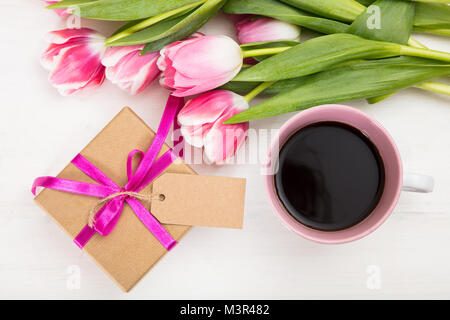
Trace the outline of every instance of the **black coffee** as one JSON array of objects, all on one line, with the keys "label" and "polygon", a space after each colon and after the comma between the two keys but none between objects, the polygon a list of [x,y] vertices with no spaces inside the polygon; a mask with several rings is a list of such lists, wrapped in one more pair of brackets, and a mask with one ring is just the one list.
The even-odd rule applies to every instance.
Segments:
[{"label": "black coffee", "polygon": [[382,160],[377,150],[371,141],[360,131],[350,126],[336,122],[321,122],[306,127],[293,134],[281,149],[279,159],[279,168],[275,176],[275,184],[279,198],[289,213],[299,222],[314,229],[329,231],[341,230],[353,226],[368,216],[376,206],[381,196],[384,185],[384,169]]}]

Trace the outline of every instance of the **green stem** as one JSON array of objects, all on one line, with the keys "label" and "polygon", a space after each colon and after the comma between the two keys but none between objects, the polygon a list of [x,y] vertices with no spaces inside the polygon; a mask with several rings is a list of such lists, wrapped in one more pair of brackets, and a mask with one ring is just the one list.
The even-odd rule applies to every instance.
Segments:
[{"label": "green stem", "polygon": [[[424,82],[420,84],[414,85],[414,87],[433,92],[448,95],[450,95],[450,86],[448,85],[436,82],[428,81],[430,82]],[[415,47],[419,47],[426,48],[426,46],[425,46],[419,42],[414,41],[414,39],[410,38],[409,45]],[[386,98],[393,94],[388,94],[387,93]]]},{"label": "green stem", "polygon": [[264,82],[260,84],[250,92],[246,95],[245,94],[244,98],[248,103],[260,93],[273,84],[275,81],[271,82]]},{"label": "green stem", "polygon": [[433,92],[448,95],[450,95],[450,85],[445,84],[436,82],[425,82],[420,84],[414,85],[414,87]]},{"label": "green stem", "polygon": [[427,48],[427,47],[418,41],[412,38],[409,38],[408,43],[409,46],[420,48]]},{"label": "green stem", "polygon": [[448,62],[450,62],[450,53],[432,50],[428,49],[412,47],[408,46],[401,45],[400,48],[400,55],[404,55],[413,56],[432,59],[437,60]]},{"label": "green stem", "polygon": [[416,27],[415,26],[414,31],[418,32],[429,33],[439,35],[450,36],[450,29],[438,29],[428,28]]},{"label": "green stem", "polygon": [[201,0],[185,6],[154,16],[144,20],[108,38],[106,41],[107,44],[127,36],[159,22],[166,19],[178,14],[186,12],[206,2],[208,0]]},{"label": "green stem", "polygon": [[278,47],[274,48],[269,48],[257,49],[249,50],[245,51],[245,50],[242,51],[243,55],[244,58],[251,57],[268,55],[272,55],[280,53],[287,50],[291,48],[292,47]]}]

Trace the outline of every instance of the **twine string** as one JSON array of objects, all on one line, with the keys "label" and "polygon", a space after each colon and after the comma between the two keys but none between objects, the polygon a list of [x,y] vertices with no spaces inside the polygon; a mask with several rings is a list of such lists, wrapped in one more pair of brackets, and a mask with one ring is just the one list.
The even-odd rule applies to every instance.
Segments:
[{"label": "twine string", "polygon": [[97,213],[98,209],[111,200],[117,197],[124,196],[128,196],[144,201],[149,201],[156,200],[163,201],[166,197],[162,194],[143,194],[135,192],[129,191],[121,191],[123,192],[118,192],[110,195],[98,201],[95,205],[90,211],[88,219],[88,223],[89,227],[93,228],[95,223],[95,217]]}]

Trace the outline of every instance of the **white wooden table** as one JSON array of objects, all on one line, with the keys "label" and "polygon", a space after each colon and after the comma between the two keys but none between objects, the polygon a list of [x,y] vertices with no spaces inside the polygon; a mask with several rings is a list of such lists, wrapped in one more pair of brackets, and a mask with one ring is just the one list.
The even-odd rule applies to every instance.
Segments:
[{"label": "white wooden table", "polygon": [[[123,293],[34,203],[29,189],[36,176],[57,174],[123,106],[130,105],[151,127],[157,127],[168,92],[155,83],[142,94],[132,97],[107,82],[102,88],[89,94],[63,98],[47,83],[47,72],[39,65],[39,57],[45,46],[42,37],[45,32],[64,27],[64,22],[52,12],[43,9],[42,2],[37,0],[18,1],[2,0],[0,14],[3,27],[0,58],[0,83],[2,103],[0,116],[0,298],[102,298],[106,299],[235,298],[313,299],[318,298],[450,298],[450,98],[414,89],[408,89],[376,105],[369,105],[363,100],[347,103],[373,116],[389,130],[399,146],[406,170],[435,176],[435,192],[431,194],[402,194],[395,212],[381,228],[366,238],[350,244],[334,246],[321,245],[307,241],[287,231],[272,213],[265,196],[258,165],[247,165],[216,167],[193,166],[201,174],[239,176],[248,179],[244,230],[229,230],[197,227],[187,234],[181,243],[171,252],[128,294]],[[232,24],[223,15],[215,18],[203,30],[209,34],[234,34]],[[417,39],[432,48],[450,51],[450,42],[438,37],[415,35]],[[253,129],[279,128],[292,114],[250,123]],[[90,21],[84,24],[110,33],[118,24],[103,25]]]}]

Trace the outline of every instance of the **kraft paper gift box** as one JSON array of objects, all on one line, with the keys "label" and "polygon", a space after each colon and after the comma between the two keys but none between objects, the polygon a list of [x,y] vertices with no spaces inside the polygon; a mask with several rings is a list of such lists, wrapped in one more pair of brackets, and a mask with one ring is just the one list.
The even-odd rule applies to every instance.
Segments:
[{"label": "kraft paper gift box", "polygon": [[[131,208],[125,204],[117,224],[111,233],[105,237],[96,233],[83,248],[96,263],[125,291],[129,291],[167,252],[163,246],[138,218]],[[127,182],[127,158],[130,151],[136,149],[146,151],[149,147],[155,134],[131,109],[126,107],[79,153],[121,187]],[[184,214],[183,207],[178,205],[179,201],[168,202],[167,205],[173,209],[173,213],[158,209],[159,204],[141,202],[158,219],[164,218],[164,221],[160,221],[169,234],[178,242],[188,232],[192,225],[212,225],[238,228],[242,227],[242,220],[245,186],[245,179],[223,178],[230,180],[224,184],[225,192],[231,194],[232,198],[222,199],[234,207],[235,216],[227,217],[228,208],[224,208],[223,212],[209,214],[205,209],[208,205],[190,218],[186,217],[182,222],[187,225],[177,224],[178,218]],[[98,198],[50,189],[44,189],[34,198],[38,205],[47,212],[72,239],[86,226],[89,213],[98,202]],[[195,171],[178,159],[167,167],[163,174],[142,190],[141,193],[152,192],[152,185],[161,180],[161,188],[173,186],[170,173],[183,174],[173,176],[190,177],[185,175],[196,175]],[[71,163],[60,172],[57,177],[83,182],[95,183],[92,179]],[[202,187],[202,180],[194,179],[195,189],[200,192],[217,192],[221,190],[205,190],[211,187]],[[216,200],[206,194],[202,198],[210,202]],[[170,148],[164,143],[159,156]],[[178,185],[173,189],[182,188],[184,183],[174,182]],[[160,212],[159,216],[152,212],[152,208]],[[165,220],[174,224],[164,224]],[[187,190],[174,190],[175,193]],[[160,179],[167,174],[167,179]],[[195,206],[191,211],[197,212]],[[188,207],[190,201],[185,202]]]}]

